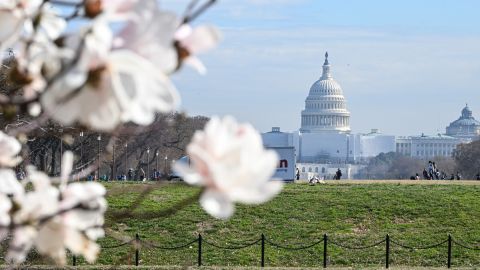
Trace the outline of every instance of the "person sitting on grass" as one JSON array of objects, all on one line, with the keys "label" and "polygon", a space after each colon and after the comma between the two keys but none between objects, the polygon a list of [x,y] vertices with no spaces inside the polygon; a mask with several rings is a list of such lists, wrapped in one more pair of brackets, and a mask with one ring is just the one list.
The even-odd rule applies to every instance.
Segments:
[{"label": "person sitting on grass", "polygon": [[319,176],[315,176],[313,177],[309,180],[309,184],[312,185],[314,185],[318,183],[323,184],[325,184],[325,182],[322,176],[322,178],[317,177]]}]

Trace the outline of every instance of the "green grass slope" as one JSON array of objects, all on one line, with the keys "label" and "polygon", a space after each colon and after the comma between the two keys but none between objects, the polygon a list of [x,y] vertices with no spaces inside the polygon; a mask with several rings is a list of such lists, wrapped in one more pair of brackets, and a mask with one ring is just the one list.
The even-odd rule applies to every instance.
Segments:
[{"label": "green grass slope", "polygon": [[[383,266],[385,258],[385,244],[362,250],[351,250],[335,246],[332,242],[354,247],[368,245],[383,239],[387,233],[394,240],[410,246],[424,246],[444,241],[449,233],[462,242],[472,246],[480,242],[480,185],[451,184],[447,185],[411,184],[392,183],[368,184],[350,183],[345,184],[331,183],[324,185],[287,184],[280,195],[266,204],[255,206],[237,205],[235,215],[227,221],[217,220],[206,214],[199,206],[196,200],[174,213],[175,205],[199,193],[199,189],[180,184],[170,184],[154,189],[134,211],[135,217],[112,219],[112,213],[127,209],[148,184],[108,184],[109,211],[107,215],[107,226],[111,228],[110,234],[133,236],[138,233],[142,239],[164,246],[174,246],[194,240],[200,232],[206,241],[222,246],[236,246],[259,239],[262,232],[273,242],[292,247],[310,244],[322,239],[324,233],[329,235],[328,260],[330,266]],[[306,250],[294,251],[276,248],[267,243],[265,261],[266,266],[314,267],[322,265],[323,247],[322,243]],[[204,243],[203,248],[203,265],[256,266],[260,264],[260,244],[237,250],[223,250]],[[410,250],[391,243],[390,264],[400,266],[446,266],[447,254],[447,244],[428,250]],[[197,258],[197,244],[192,244],[185,248],[177,250],[162,250],[144,246],[140,251],[141,265],[195,265]],[[103,249],[98,264],[133,264],[134,250],[130,244],[117,248]],[[453,244],[452,265],[457,266],[472,266],[480,264],[480,251],[468,250]],[[104,246],[112,246],[121,242],[108,237],[99,242]]]}]

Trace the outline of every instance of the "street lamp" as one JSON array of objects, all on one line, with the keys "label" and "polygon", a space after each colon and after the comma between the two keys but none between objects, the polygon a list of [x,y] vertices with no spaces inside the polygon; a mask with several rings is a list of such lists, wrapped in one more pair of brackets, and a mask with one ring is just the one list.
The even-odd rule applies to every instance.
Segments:
[{"label": "street lamp", "polygon": [[112,154],[112,166],[111,177],[111,181],[115,180],[115,142],[113,143]]},{"label": "street lamp", "polygon": [[157,150],[155,154],[156,158],[156,166],[157,176],[159,172],[158,169],[159,171],[158,164],[158,158],[159,154]]},{"label": "street lamp", "polygon": [[100,149],[101,135],[98,135],[97,139],[98,143],[97,158],[98,165],[97,170],[97,179],[100,179]]},{"label": "street lamp", "polygon": [[147,174],[146,179],[149,180],[150,175],[149,158],[150,148],[147,148]]},{"label": "street lamp", "polygon": [[83,174],[83,138],[84,134],[82,130],[79,135],[80,137],[80,166],[82,174]]},{"label": "street lamp", "polygon": [[126,142],[125,145],[125,176],[127,176],[127,161],[128,151],[127,153],[128,148],[128,144]]},{"label": "street lamp", "polygon": [[62,137],[63,133],[63,129],[59,129],[60,134],[61,134],[59,138],[60,140],[60,174],[62,169],[63,149],[63,141]]},{"label": "street lamp", "polygon": [[166,175],[167,173],[167,166],[168,156],[165,156],[164,161],[165,159],[165,166],[164,171]]}]

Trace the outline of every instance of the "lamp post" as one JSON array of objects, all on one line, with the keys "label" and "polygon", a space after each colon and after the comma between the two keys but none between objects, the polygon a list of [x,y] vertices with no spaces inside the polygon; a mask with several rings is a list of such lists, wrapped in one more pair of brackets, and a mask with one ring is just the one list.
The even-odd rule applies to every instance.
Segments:
[{"label": "lamp post", "polygon": [[350,153],[349,144],[349,135],[346,135],[346,159],[345,163],[348,164],[349,160],[349,151]]},{"label": "lamp post", "polygon": [[115,180],[115,142],[113,143],[112,154],[112,164],[111,179],[112,181]]},{"label": "lamp post", "polygon": [[168,156],[165,156],[164,161],[165,159],[165,168],[164,169],[166,175],[167,173],[167,166]]},{"label": "lamp post", "polygon": [[59,139],[60,141],[60,175],[61,173],[62,168],[63,150],[63,138],[62,140],[63,129],[59,129],[60,135]]},{"label": "lamp post", "polygon": [[157,150],[155,154],[156,158],[156,166],[157,176],[159,172],[158,169],[159,171],[158,164],[158,158],[159,154]]},{"label": "lamp post", "polygon": [[128,151],[127,153],[128,148],[128,144],[126,142],[125,145],[125,176],[127,176],[127,165]]},{"label": "lamp post", "polygon": [[82,174],[83,174],[83,138],[84,134],[82,130],[79,135],[80,139],[80,166]]},{"label": "lamp post", "polygon": [[147,151],[147,173],[146,178],[148,181],[150,176],[150,172],[149,157],[150,149],[148,146]]},{"label": "lamp post", "polygon": [[98,165],[97,170],[97,179],[100,179],[100,149],[101,135],[98,135],[97,139],[98,143],[97,158],[97,163],[98,161],[97,167]]}]

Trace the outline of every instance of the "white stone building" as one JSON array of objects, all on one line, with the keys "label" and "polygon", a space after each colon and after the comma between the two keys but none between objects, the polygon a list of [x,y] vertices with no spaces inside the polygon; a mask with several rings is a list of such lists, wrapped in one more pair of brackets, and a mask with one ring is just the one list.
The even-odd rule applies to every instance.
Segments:
[{"label": "white stone building", "polygon": [[305,101],[305,107],[301,114],[301,127],[299,131],[290,133],[281,132],[279,127],[275,127],[269,132],[262,134],[265,146],[270,147],[281,147],[294,146],[296,150],[296,156],[297,162],[320,163],[329,164],[354,163],[358,160],[375,156],[382,152],[395,151],[395,137],[390,135],[384,135],[375,130],[367,134],[352,134],[350,127],[350,113],[347,109],[345,98],[341,86],[334,80],[328,58],[328,53],[326,53],[322,76],[312,85]]},{"label": "white stone building", "polygon": [[343,91],[339,84],[334,80],[331,71],[331,67],[328,61],[328,52],[325,55],[325,61],[323,65],[323,71],[322,75],[311,87],[305,102],[305,108],[301,113],[301,133],[332,133],[336,134],[341,133],[350,133],[350,113],[347,109],[345,99],[343,95]]},{"label": "white stone building", "polygon": [[467,104],[461,111],[461,116],[456,120],[450,123],[450,124],[446,129],[446,135],[462,139],[466,141],[476,140],[479,139],[480,133],[480,122],[476,120],[473,116],[472,112]]},{"label": "white stone building", "polygon": [[462,139],[457,138],[450,136],[439,134],[435,136],[428,136],[423,134],[419,136],[397,137],[396,142],[396,152],[408,156],[426,160],[441,156],[444,157],[451,157],[457,145],[463,142]]},{"label": "white stone building", "polygon": [[367,134],[352,134],[350,126],[350,113],[347,109],[346,102],[341,86],[333,78],[328,58],[328,53],[326,53],[322,76],[312,85],[305,101],[305,107],[301,114],[301,127],[298,131],[289,133],[281,132],[279,127],[274,127],[271,132],[263,133],[262,138],[266,147],[284,147],[293,146],[295,150],[297,166],[304,173],[312,173],[329,178],[340,168],[343,172],[345,178],[351,178],[358,169],[359,165],[354,165],[358,161],[375,156],[382,152],[395,151],[395,137],[390,135],[384,135],[375,130]]},{"label": "white stone building", "polygon": [[466,106],[462,111],[460,118],[450,124],[446,130],[447,135],[440,134],[433,136],[427,136],[423,134],[419,136],[398,137],[383,134],[374,129],[368,134],[355,134],[351,132],[350,123],[350,113],[347,108],[343,91],[339,83],[334,80],[328,58],[328,53],[326,53],[322,76],[312,85],[305,101],[305,107],[301,114],[301,128],[294,132],[281,132],[279,127],[274,127],[271,132],[263,133],[262,137],[266,147],[294,147],[297,166],[303,175],[316,175],[330,178],[339,167],[344,173],[344,178],[350,178],[363,166],[358,164],[365,164],[368,159],[376,156],[381,153],[396,152],[409,156],[422,159],[432,159],[439,156],[451,157],[458,144],[469,142],[473,139],[478,139],[480,135],[480,122],[473,118],[471,110]]},{"label": "white stone building", "polygon": [[468,143],[479,138],[480,134],[480,122],[476,120],[472,115],[472,113],[467,104],[462,110],[459,118],[451,123],[446,129],[446,135],[442,134],[438,134],[434,136],[428,136],[423,134],[419,136],[397,137],[396,142],[396,152],[412,157],[423,159],[431,159],[435,157],[452,157],[457,146],[462,143]]}]

